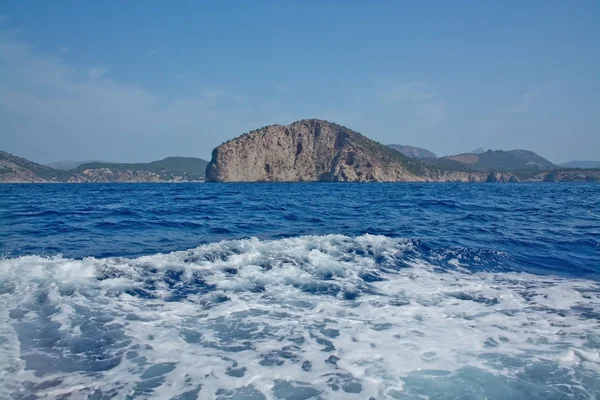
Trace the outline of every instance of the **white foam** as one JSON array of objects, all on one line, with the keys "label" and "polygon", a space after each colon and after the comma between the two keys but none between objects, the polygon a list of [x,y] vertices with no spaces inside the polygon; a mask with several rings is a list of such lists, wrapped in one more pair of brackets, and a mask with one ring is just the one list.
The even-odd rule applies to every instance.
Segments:
[{"label": "white foam", "polygon": [[[556,394],[570,393],[575,398],[595,398],[600,389],[588,383],[600,380],[600,327],[600,285],[593,281],[509,272],[472,272],[467,255],[452,256],[445,273],[419,256],[419,246],[410,241],[367,235],[355,238],[332,234],[267,241],[253,239],[209,244],[188,251],[126,259],[121,258],[72,260],[59,257],[44,258],[33,256],[0,260],[0,281],[14,285],[0,293],[0,398],[22,392],[53,397],[70,392],[78,399],[98,390],[105,394],[115,389],[117,397],[168,398],[199,389],[198,398],[231,397],[237,389],[241,399],[259,390],[268,399],[282,398],[287,392],[318,394],[327,399],[397,398],[403,393],[414,398],[435,390],[437,382],[445,380],[465,390],[469,374],[479,373],[493,385],[510,389],[513,382],[528,383],[533,394],[540,385]],[[554,380],[533,372],[550,368],[561,377]],[[122,357],[109,369],[91,373],[113,357]],[[377,274],[382,280],[361,279],[366,273]],[[44,357],[56,360],[49,365],[40,362]],[[50,336],[54,343],[43,343]],[[47,330],[41,334],[32,328]]]}]

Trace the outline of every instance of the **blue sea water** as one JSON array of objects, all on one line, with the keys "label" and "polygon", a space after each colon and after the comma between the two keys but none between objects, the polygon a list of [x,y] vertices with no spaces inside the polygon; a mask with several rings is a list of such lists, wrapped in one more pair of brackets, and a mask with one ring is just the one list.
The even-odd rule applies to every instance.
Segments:
[{"label": "blue sea water", "polygon": [[600,184],[405,184],[148,184],[0,185],[0,399],[60,398],[65,399],[455,399],[592,399],[600,397]]}]

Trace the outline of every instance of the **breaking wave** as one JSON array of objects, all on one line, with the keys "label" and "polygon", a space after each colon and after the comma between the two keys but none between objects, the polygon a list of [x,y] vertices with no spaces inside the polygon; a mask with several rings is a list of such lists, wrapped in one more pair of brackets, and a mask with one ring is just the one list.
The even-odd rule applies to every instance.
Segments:
[{"label": "breaking wave", "polygon": [[207,244],[191,250],[134,258],[77,259],[31,256],[0,260],[0,398],[28,399],[37,397],[107,399],[111,398],[234,399],[400,399],[424,396],[431,398],[597,398],[600,394],[600,285],[597,281],[530,274],[515,271],[501,252],[457,248],[433,249],[418,241],[369,235],[354,237],[338,235],[296,237],[278,240],[247,239]]}]

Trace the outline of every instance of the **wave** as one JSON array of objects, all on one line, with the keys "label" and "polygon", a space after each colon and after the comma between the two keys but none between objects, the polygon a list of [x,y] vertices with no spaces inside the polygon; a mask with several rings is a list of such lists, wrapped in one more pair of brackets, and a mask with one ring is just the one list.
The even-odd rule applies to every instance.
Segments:
[{"label": "wave", "polygon": [[207,244],[190,250],[135,258],[76,259],[30,256],[0,260],[0,398],[24,398],[31,396],[86,398],[261,399],[353,398],[401,399],[422,396],[452,398],[466,395],[476,398],[513,398],[527,393],[530,398],[595,398],[599,396],[600,362],[600,284],[596,281],[521,273],[511,268],[508,256],[498,252],[459,248],[432,249],[420,241],[368,235],[356,237],[337,235],[296,237],[277,240],[248,239]]}]

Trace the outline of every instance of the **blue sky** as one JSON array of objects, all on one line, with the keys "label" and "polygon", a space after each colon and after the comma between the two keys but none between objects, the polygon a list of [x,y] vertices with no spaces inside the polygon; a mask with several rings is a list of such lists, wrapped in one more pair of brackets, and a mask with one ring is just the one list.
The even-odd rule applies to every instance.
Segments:
[{"label": "blue sky", "polygon": [[383,143],[408,144],[427,148],[441,155],[467,152],[479,146],[496,149],[529,148],[556,162],[578,159],[600,159],[600,1],[424,1],[420,2],[312,1],[7,1],[0,2],[0,149],[41,162],[94,159],[121,161],[147,161],[173,155],[209,157],[212,149],[224,141],[261,126],[315,117],[341,123]]}]

